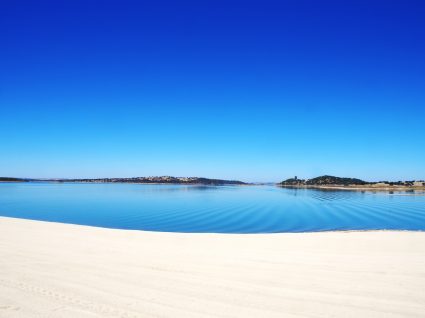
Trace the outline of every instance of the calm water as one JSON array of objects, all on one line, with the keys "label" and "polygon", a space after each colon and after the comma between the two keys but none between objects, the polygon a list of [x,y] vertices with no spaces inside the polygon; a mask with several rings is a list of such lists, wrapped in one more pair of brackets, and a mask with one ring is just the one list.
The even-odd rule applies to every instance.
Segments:
[{"label": "calm water", "polygon": [[410,230],[425,230],[425,195],[391,195],[387,193],[374,194],[369,192],[331,191],[284,189],[271,186],[225,186],[221,187],[203,186],[114,184],[0,183],[0,216],[6,216],[96,226],[112,228],[180,232],[260,233],[341,230],[391,229]]}]

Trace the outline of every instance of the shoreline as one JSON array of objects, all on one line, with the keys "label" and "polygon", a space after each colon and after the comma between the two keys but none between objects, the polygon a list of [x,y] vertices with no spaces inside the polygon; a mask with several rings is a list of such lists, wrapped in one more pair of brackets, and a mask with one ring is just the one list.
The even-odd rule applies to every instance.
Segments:
[{"label": "shoreline", "polygon": [[73,181],[59,181],[47,180],[25,181],[1,181],[0,179],[0,183],[44,183],[67,184],[132,184],[155,185],[175,185],[198,186],[249,186],[256,185],[251,183],[239,184],[218,184],[198,183],[170,183],[162,182],[164,183],[156,182],[95,182]]},{"label": "shoreline", "polygon": [[0,317],[94,317],[235,317],[327,317],[331,316],[360,317],[419,317],[425,305],[423,289],[425,282],[425,232],[392,230],[256,234],[222,234],[154,232],[131,230],[120,230],[60,223],[0,217]]},{"label": "shoreline", "polygon": [[[409,192],[416,191],[425,192],[425,186],[360,186],[348,185],[349,186],[338,185],[284,185],[277,183],[272,186],[291,189],[309,189],[336,190],[357,191],[380,192]],[[0,184],[3,183],[44,183],[67,184],[129,184],[152,185],[175,185],[198,186],[215,186],[219,187],[224,186],[271,186],[271,184],[263,184],[249,183],[239,184],[235,183],[223,184],[197,183],[178,183],[156,182],[112,182],[102,181],[96,182],[74,181],[37,180],[25,181],[4,181],[0,180]]]},{"label": "shoreline", "polygon": [[425,187],[393,186],[394,187],[387,186],[389,187],[379,186],[374,187],[372,186],[353,186],[331,185],[300,185],[300,186],[276,184],[277,187],[287,188],[294,189],[312,189],[335,190],[358,191],[363,191],[374,192],[374,191],[378,192],[380,191],[385,192],[389,192],[393,191],[398,192],[425,191]]},{"label": "shoreline", "polygon": [[409,229],[355,229],[327,230],[305,231],[279,232],[262,232],[242,233],[220,232],[188,232],[170,231],[148,230],[141,229],[119,228],[73,223],[69,223],[57,221],[41,220],[25,218],[21,217],[5,216],[0,215],[0,219],[6,219],[30,221],[36,222],[47,223],[60,224],[81,227],[85,227],[89,228],[122,231],[136,232],[149,233],[158,233],[182,235],[212,235],[235,236],[252,236],[256,235],[260,236],[267,235],[277,235],[300,234],[339,233],[357,233],[380,232],[399,232],[403,233],[406,232],[410,232],[417,233],[415,232],[425,233],[425,229],[419,229],[415,230]]}]

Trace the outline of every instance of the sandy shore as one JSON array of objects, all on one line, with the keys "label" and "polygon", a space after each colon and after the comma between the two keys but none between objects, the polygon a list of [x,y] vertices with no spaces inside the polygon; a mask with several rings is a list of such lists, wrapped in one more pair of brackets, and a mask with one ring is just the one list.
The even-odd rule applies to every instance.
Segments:
[{"label": "sandy shore", "polygon": [[5,218],[0,218],[0,317],[55,317],[123,317],[245,317],[425,317],[425,232],[356,232],[250,235],[183,234],[115,230]]}]

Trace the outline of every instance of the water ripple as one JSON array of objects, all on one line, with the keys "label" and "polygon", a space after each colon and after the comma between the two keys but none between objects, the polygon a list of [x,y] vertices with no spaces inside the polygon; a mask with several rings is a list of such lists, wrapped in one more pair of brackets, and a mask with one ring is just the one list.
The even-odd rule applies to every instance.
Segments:
[{"label": "water ripple", "polygon": [[51,183],[25,184],[0,184],[0,215],[7,216],[114,228],[159,231],[184,232],[253,233],[298,232],[338,230],[363,230],[378,229],[425,230],[425,196],[405,195],[390,195],[386,193],[377,193],[350,191],[323,191],[315,189],[285,189],[273,187],[259,186],[246,187],[230,186],[223,187],[162,185],[112,184],[55,184]]}]

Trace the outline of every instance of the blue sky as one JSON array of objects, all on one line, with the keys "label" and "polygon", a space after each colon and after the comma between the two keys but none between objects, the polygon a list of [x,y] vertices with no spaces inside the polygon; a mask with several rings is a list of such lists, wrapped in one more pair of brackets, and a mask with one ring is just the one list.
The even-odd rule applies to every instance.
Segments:
[{"label": "blue sky", "polygon": [[246,181],[278,181],[294,175],[307,178],[323,174],[358,177],[368,180],[425,179],[425,3],[421,1],[295,1],[31,1],[3,1],[0,6],[0,175],[24,177],[117,177],[156,175],[197,176],[239,179]]}]

